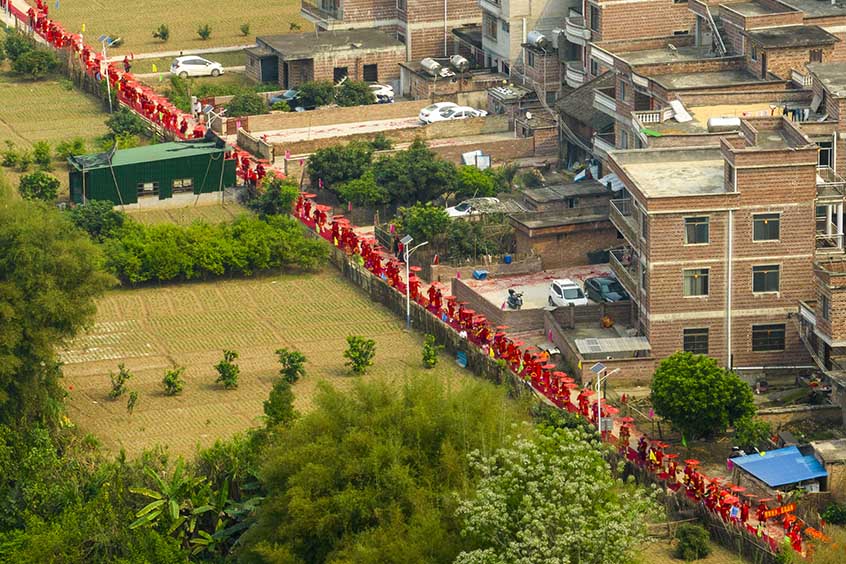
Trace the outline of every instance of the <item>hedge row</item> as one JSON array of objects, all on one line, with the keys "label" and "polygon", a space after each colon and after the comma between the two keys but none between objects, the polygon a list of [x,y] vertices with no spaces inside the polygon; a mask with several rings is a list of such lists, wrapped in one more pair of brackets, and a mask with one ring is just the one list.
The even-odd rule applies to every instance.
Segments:
[{"label": "hedge row", "polygon": [[234,274],[249,275],[259,271],[282,268],[291,268],[305,270],[317,268],[327,257],[327,247],[319,241],[305,237],[302,226],[293,218],[282,216],[269,217],[263,220],[244,214],[231,223],[211,224],[199,222],[186,226],[168,224],[146,225],[133,221],[127,221],[103,239],[106,268],[123,282],[134,284],[152,281],[191,280]]}]

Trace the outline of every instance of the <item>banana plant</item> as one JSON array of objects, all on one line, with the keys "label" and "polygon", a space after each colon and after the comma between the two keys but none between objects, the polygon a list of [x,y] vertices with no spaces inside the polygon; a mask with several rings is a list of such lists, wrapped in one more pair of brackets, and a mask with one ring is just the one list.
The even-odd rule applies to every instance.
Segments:
[{"label": "banana plant", "polygon": [[166,526],[168,534],[174,534],[181,539],[195,532],[198,517],[214,509],[212,505],[200,503],[208,489],[205,478],[193,476],[185,470],[183,461],[179,459],[169,480],[163,479],[159,474],[149,467],[143,470],[151,478],[157,489],[138,487],[128,488],[133,493],[142,495],[153,500],[135,514],[136,520],[130,524],[130,529],[146,526],[156,526],[163,522]]}]

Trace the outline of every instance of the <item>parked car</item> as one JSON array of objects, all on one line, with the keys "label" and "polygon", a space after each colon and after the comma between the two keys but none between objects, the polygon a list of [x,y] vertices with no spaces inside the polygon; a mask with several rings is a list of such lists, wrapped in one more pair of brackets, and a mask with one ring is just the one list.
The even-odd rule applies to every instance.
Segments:
[{"label": "parked car", "polygon": [[487,112],[483,110],[479,110],[468,106],[456,106],[442,109],[437,112],[430,113],[423,121],[427,123],[433,123],[435,122],[486,116]]},{"label": "parked car", "polygon": [[369,84],[370,88],[376,98],[377,103],[390,103],[394,102],[394,98],[395,96],[393,87],[389,85],[375,84]]},{"label": "parked car", "polygon": [[269,98],[268,102],[271,107],[276,103],[284,100],[293,111],[302,111],[315,109],[316,106],[312,105],[308,106],[304,105],[298,90],[290,89]]},{"label": "parked car", "polygon": [[170,68],[170,73],[178,76],[182,78],[186,78],[190,76],[211,76],[215,77],[224,73],[223,66],[219,63],[215,62],[196,56],[182,56],[174,59]]},{"label": "parked car", "polygon": [[576,306],[587,305],[588,300],[580,286],[569,279],[558,279],[552,281],[549,291],[548,303],[552,306],[562,307],[572,305]]},{"label": "parked car", "polygon": [[458,107],[458,104],[451,102],[439,102],[428,106],[421,109],[418,116],[420,120],[426,123],[428,118],[432,113],[436,113],[444,109],[452,107]]},{"label": "parked car", "polygon": [[616,278],[612,277],[593,277],[585,280],[585,290],[587,297],[597,302],[616,302],[629,300],[629,296]]},{"label": "parked car", "polygon": [[463,217],[485,213],[485,208],[494,206],[500,203],[499,198],[489,197],[481,197],[460,202],[455,206],[446,208],[447,215],[451,218]]}]

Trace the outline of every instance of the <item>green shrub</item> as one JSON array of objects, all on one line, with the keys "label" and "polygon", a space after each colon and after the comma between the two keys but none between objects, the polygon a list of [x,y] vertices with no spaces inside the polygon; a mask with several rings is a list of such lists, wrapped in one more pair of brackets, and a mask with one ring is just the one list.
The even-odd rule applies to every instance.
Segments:
[{"label": "green shrub", "polygon": [[750,416],[745,416],[736,421],[734,425],[735,437],[735,444],[743,448],[756,448],[767,441],[772,434],[772,430],[770,424],[762,419],[757,418]]},{"label": "green shrub", "polygon": [[197,33],[201,40],[207,40],[210,38],[212,31],[211,27],[207,24],[204,24],[198,27]]},{"label": "green shrub", "polygon": [[127,218],[126,213],[115,209],[112,202],[100,200],[88,200],[83,204],[74,206],[66,212],[75,225],[89,234],[90,238],[100,241],[107,237],[113,236],[116,231],[122,227]]},{"label": "green shrub", "polygon": [[271,110],[275,111],[279,111],[290,112],[291,110],[290,106],[287,101],[283,100],[275,101],[271,107]]},{"label": "green shrub", "polygon": [[105,123],[112,136],[124,134],[137,135],[144,135],[147,131],[147,127],[144,121],[137,114],[122,105],[118,110],[111,114]]},{"label": "green shrub", "polygon": [[428,369],[434,368],[438,361],[438,356],[439,350],[444,349],[443,345],[436,344],[434,335],[426,334],[424,338],[424,343],[422,351],[422,356],[423,366]]},{"label": "green shrub", "polygon": [[20,152],[16,146],[13,141],[5,140],[6,148],[2,154],[2,165],[6,167],[13,167],[17,165]]},{"label": "green shrub", "polygon": [[125,366],[125,364],[121,363],[117,366],[119,370],[117,374],[111,372],[109,375],[111,383],[111,388],[108,395],[110,399],[115,400],[126,392],[126,382],[134,376]]},{"label": "green shrub", "polygon": [[245,22],[240,25],[240,31],[243,36],[248,36],[250,33],[250,24],[249,22]]},{"label": "green shrub", "polygon": [[87,150],[85,140],[80,137],[75,137],[69,140],[61,142],[56,146],[56,155],[60,160],[65,160],[72,156],[75,156],[85,154]]},{"label": "green shrub", "polygon": [[846,504],[844,504],[833,502],[826,507],[821,516],[826,522],[835,525],[846,525]]},{"label": "green shrub", "polygon": [[374,104],[376,100],[375,96],[367,83],[360,81],[352,81],[349,79],[345,81],[336,89],[335,96],[336,101],[339,106],[354,106]]},{"label": "green shrub", "polygon": [[332,104],[335,100],[335,92],[334,83],[327,81],[311,81],[303,84],[298,87],[300,98],[304,107],[322,106]]},{"label": "green shrub", "polygon": [[290,351],[284,347],[275,351],[281,365],[280,374],[285,381],[291,384],[295,383],[301,378],[305,376],[305,365],[306,357],[301,353],[297,351]]},{"label": "green shrub", "polygon": [[48,141],[38,141],[33,144],[33,156],[36,164],[45,169],[48,169],[52,167],[52,150]]},{"label": "green shrub", "polygon": [[267,104],[263,98],[254,92],[246,92],[235,95],[233,99],[227,104],[227,115],[231,117],[235,117],[251,115],[268,114]]},{"label": "green shrub", "polygon": [[248,206],[262,217],[290,214],[293,210],[294,204],[299,194],[299,189],[296,183],[289,180],[283,180],[271,175],[267,175],[262,181],[261,186],[263,191],[257,198],[249,202]]},{"label": "green shrub", "polygon": [[393,148],[393,142],[389,139],[382,132],[378,132],[374,137],[369,143],[371,147],[374,151],[389,150]]},{"label": "green shrub", "polygon": [[353,335],[346,337],[348,347],[343,356],[348,359],[344,365],[349,366],[354,374],[359,375],[364,374],[369,366],[373,366],[373,359],[375,355],[375,341],[362,336]]},{"label": "green shrub", "polygon": [[51,51],[39,49],[25,52],[14,60],[12,67],[15,72],[24,75],[26,75],[35,80],[43,78],[57,67],[58,61],[55,54]]},{"label": "green shrub", "polygon": [[169,27],[165,24],[160,24],[157,30],[153,32],[152,37],[159,39],[163,42],[167,42],[170,36]]},{"label": "green shrub", "polygon": [[46,172],[39,170],[21,177],[19,189],[22,197],[29,200],[39,200],[48,202],[52,202],[57,198],[60,185],[60,181],[54,176]]},{"label": "green shrub", "polygon": [[700,525],[686,524],[681,524],[677,530],[675,536],[677,543],[674,552],[674,557],[687,561],[691,561],[707,557],[710,552],[709,537],[707,530]]},{"label": "green shrub", "polygon": [[5,54],[13,63],[22,55],[33,50],[34,48],[34,43],[19,33],[10,32],[6,34],[3,46]]},{"label": "green shrub", "polygon": [[222,359],[214,367],[218,374],[218,378],[216,379],[216,383],[221,383],[226,390],[238,388],[238,381],[240,369],[234,362],[239,356],[237,352],[229,350],[224,350]]},{"label": "green shrub", "polygon": [[182,376],[185,371],[185,367],[175,367],[166,371],[163,380],[164,393],[168,396],[173,396],[179,394],[184,388],[185,382]]},{"label": "green shrub", "polygon": [[34,162],[33,152],[27,149],[23,149],[18,153],[17,162],[17,167],[20,172],[24,172],[28,171]]}]

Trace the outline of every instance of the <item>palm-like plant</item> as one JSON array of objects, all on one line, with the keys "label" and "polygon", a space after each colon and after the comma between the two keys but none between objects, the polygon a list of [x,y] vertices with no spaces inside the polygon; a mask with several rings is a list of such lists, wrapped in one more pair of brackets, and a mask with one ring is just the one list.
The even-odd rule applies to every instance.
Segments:
[{"label": "palm-like plant", "polygon": [[177,463],[173,473],[169,480],[165,480],[151,468],[145,468],[145,472],[156,485],[158,491],[149,488],[137,487],[128,488],[132,492],[154,500],[136,513],[136,520],[130,524],[130,530],[146,525],[155,526],[162,522],[166,524],[168,534],[174,534],[181,539],[195,532],[198,517],[214,508],[210,504],[199,502],[207,499],[209,487],[205,478],[192,476],[185,468],[181,458]]}]

